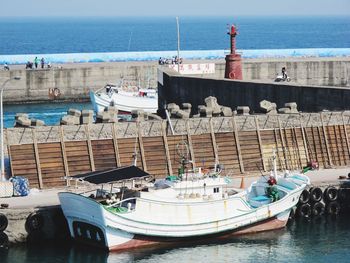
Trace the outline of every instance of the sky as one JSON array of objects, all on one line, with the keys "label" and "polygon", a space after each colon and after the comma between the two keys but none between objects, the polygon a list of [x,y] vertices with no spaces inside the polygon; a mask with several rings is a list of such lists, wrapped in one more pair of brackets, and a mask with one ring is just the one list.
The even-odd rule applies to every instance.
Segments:
[{"label": "sky", "polygon": [[0,17],[21,17],[28,16],[32,17],[67,16],[95,16],[99,17],[108,16],[116,17],[123,16],[278,16],[287,15],[316,16],[333,15],[350,16],[350,0],[291,0],[287,1],[279,0],[181,0],[81,0],[0,0]]}]

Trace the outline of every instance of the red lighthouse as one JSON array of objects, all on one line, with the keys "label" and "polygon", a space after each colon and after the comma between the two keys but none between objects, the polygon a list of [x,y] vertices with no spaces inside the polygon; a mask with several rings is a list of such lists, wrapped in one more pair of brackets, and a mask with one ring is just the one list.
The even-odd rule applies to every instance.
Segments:
[{"label": "red lighthouse", "polygon": [[236,47],[235,38],[237,34],[237,30],[235,26],[233,25],[232,25],[228,33],[230,35],[231,45],[231,53],[227,55],[226,56],[225,60],[226,60],[225,74],[225,78],[233,79],[242,80],[242,70],[241,59],[241,55],[236,53]]}]

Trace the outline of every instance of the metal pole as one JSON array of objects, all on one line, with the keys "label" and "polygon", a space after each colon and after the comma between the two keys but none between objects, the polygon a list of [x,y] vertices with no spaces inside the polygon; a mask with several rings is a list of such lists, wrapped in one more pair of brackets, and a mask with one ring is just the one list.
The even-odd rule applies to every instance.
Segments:
[{"label": "metal pole", "polygon": [[180,34],[179,25],[179,21],[178,17],[176,17],[177,27],[177,50],[178,66],[178,73],[180,73],[179,69],[180,67],[179,68],[180,56],[179,54],[180,50]]},{"label": "metal pole", "polygon": [[4,134],[3,121],[3,92],[6,84],[10,81],[14,79],[14,80],[18,80],[21,78],[17,77],[12,78],[8,79],[2,84],[0,92],[0,133],[1,133],[0,137],[1,143],[0,141],[1,149],[0,148],[1,156],[1,170],[0,181],[6,181],[5,174],[4,155],[4,137],[3,132]]}]

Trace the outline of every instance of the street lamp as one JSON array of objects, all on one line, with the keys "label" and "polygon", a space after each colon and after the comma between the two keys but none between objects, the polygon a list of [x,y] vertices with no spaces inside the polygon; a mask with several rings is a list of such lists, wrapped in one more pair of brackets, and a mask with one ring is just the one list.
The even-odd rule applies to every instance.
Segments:
[{"label": "street lamp", "polygon": [[0,142],[1,147],[0,152],[1,150],[1,170],[0,181],[4,181],[6,180],[5,175],[4,155],[4,141],[3,130],[4,132],[3,125],[3,92],[5,88],[5,85],[12,80],[20,80],[20,77],[15,76],[17,77],[12,77],[4,81],[2,85],[1,84],[0,97],[0,129],[1,137],[0,135],[1,144]]}]

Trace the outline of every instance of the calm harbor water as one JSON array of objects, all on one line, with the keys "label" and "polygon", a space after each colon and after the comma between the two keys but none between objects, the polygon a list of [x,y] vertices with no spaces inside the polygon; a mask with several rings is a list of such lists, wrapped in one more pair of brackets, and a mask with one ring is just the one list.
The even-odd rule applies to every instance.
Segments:
[{"label": "calm harbor water", "polygon": [[39,119],[44,121],[46,125],[55,125],[59,124],[61,117],[67,114],[67,111],[71,108],[77,109],[79,110],[88,109],[92,110],[94,108],[90,102],[72,103],[68,102],[62,103],[47,103],[33,104],[22,104],[4,105],[4,127],[8,128],[14,126],[15,118],[16,113],[28,113],[29,118]]},{"label": "calm harbor water", "polygon": [[335,262],[339,263],[349,262],[350,254],[350,216],[343,216],[338,218],[322,218],[310,221],[298,220],[291,223],[285,229],[237,237],[231,239],[221,243],[195,244],[179,247],[171,247],[164,249],[146,249],[115,253],[111,253],[78,246],[66,242],[58,244],[47,244],[13,247],[7,250],[1,250],[0,258],[2,263],[53,263],[57,262],[92,263],[132,262],[147,263],[161,263],[184,262],[189,263],[208,262],[233,262],[248,263],[271,262],[286,262],[290,263],[299,262]]}]

